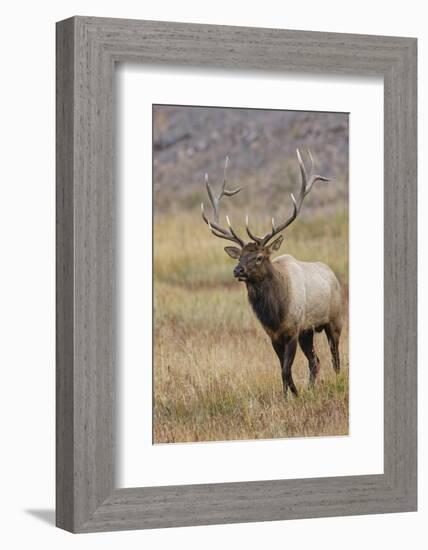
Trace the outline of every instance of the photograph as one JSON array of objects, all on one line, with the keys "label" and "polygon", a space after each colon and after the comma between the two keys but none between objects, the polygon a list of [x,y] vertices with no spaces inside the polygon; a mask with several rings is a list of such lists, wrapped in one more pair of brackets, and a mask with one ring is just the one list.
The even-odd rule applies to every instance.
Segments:
[{"label": "photograph", "polygon": [[349,113],[154,104],[153,110],[153,444],[349,435],[349,199],[348,186],[349,154]]}]

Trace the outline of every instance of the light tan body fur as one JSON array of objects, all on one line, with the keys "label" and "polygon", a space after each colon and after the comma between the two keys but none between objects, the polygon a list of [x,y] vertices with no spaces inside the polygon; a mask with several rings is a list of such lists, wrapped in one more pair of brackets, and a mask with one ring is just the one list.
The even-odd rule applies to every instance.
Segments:
[{"label": "light tan body fur", "polygon": [[320,330],[328,324],[332,324],[340,331],[342,327],[342,297],[340,285],[333,271],[325,264],[321,262],[307,262],[298,260],[287,253],[276,258],[272,262],[272,267],[282,282],[284,295],[280,297],[286,305],[284,320],[274,334],[270,329],[265,329],[271,338],[275,339],[284,334],[292,336],[308,330]]}]

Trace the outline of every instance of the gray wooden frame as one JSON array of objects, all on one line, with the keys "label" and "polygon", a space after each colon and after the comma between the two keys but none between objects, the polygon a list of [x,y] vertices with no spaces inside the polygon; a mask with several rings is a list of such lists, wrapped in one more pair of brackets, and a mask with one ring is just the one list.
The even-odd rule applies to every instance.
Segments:
[{"label": "gray wooden frame", "polygon": [[[96,18],[76,17],[57,23],[57,448],[57,526],[73,532],[82,532],[273,520],[327,516],[414,511],[417,505],[416,257],[416,177],[417,163],[416,132],[416,39],[406,38]],[[115,197],[113,161],[114,153],[114,68],[116,62],[197,66],[265,71],[333,72],[342,74],[381,75],[384,81],[385,280],[384,349],[384,474],[378,475],[164,487],[116,489],[114,485],[115,435],[114,431],[115,297]]]}]

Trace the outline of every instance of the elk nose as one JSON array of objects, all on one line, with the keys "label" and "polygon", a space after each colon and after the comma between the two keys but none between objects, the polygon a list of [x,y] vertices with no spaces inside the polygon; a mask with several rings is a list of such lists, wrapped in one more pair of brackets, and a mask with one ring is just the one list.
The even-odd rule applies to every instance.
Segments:
[{"label": "elk nose", "polygon": [[244,273],[244,268],[241,266],[239,265],[235,267],[233,272],[235,277],[238,277]]}]

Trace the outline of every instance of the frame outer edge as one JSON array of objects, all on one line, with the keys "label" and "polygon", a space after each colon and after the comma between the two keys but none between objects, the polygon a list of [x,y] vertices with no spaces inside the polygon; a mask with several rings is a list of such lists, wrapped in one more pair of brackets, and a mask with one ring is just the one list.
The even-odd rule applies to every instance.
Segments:
[{"label": "frame outer edge", "polygon": [[411,276],[409,296],[408,295],[410,321],[408,330],[411,336],[410,362],[407,366],[409,380],[407,390],[407,398],[411,401],[408,410],[408,429],[410,436],[410,455],[405,466],[408,471],[408,494],[409,510],[418,511],[418,372],[417,368],[418,356],[418,226],[418,206],[417,202],[418,186],[418,160],[417,137],[418,133],[417,116],[417,110],[418,98],[417,94],[418,54],[418,39],[410,39],[407,51],[406,65],[408,72],[404,80],[407,87],[406,93],[408,104],[407,131],[407,159],[409,179],[406,186],[406,191],[408,195],[409,215],[410,224],[407,235],[409,247],[408,251],[409,263],[409,268]]},{"label": "frame outer edge", "polygon": [[75,148],[74,155],[74,408],[74,531],[81,531],[104,501],[110,497],[114,489],[115,424],[114,420],[115,302],[115,207],[113,157],[113,76],[114,64],[110,55],[105,52],[93,29],[80,18],[75,18],[75,71],[74,88],[75,92],[74,131]]},{"label": "frame outer edge", "polygon": [[73,207],[74,197],[74,115],[75,109],[74,98],[75,22],[73,18],[57,23],[56,28],[56,251],[56,526],[70,531],[74,531],[74,349],[74,211]]},{"label": "frame outer edge", "polygon": [[385,73],[385,201],[384,212],[385,234],[385,293],[384,316],[385,338],[384,345],[385,369],[394,370],[385,376],[384,396],[385,408],[390,414],[385,416],[385,474],[391,487],[395,489],[402,504],[402,511],[417,511],[417,288],[417,72],[416,39],[407,39],[399,60]]}]

